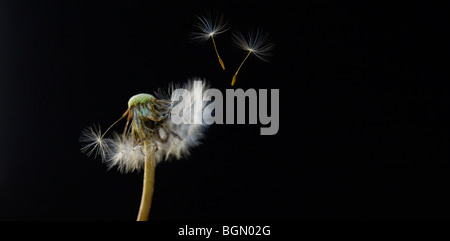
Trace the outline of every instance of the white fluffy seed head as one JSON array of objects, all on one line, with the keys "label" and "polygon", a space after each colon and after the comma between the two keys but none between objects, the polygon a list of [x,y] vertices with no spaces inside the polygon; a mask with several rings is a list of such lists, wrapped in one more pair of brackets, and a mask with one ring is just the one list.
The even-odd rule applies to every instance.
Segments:
[{"label": "white fluffy seed head", "polygon": [[[100,128],[95,127],[84,130],[80,139],[86,145],[81,149],[89,155],[94,152],[102,157],[102,160],[108,164],[109,168],[116,167],[123,172],[131,172],[142,169],[145,163],[146,156],[150,155],[143,146],[145,141],[156,146],[155,159],[157,163],[172,158],[179,159],[183,157],[187,157],[191,148],[200,144],[204,131],[207,127],[206,120],[200,124],[174,124],[170,117],[155,124],[155,135],[147,140],[137,140],[132,134],[128,133],[120,134],[114,133],[112,138],[104,138],[101,133]],[[182,102],[182,108],[191,108],[192,112],[191,118],[202,118],[203,114],[204,105],[203,101],[207,87],[204,81],[188,81],[182,88],[186,90],[190,93],[188,100]],[[178,92],[173,90],[178,86],[172,84],[167,92],[160,91],[154,94],[158,100],[164,100],[172,106],[176,104],[176,100],[179,100]],[[138,118],[136,114],[132,118]]]},{"label": "white fluffy seed head", "polygon": [[219,15],[213,16],[209,14],[205,16],[196,16],[198,20],[198,22],[194,25],[199,31],[192,33],[192,35],[191,39],[197,41],[202,42],[206,42],[211,36],[215,36],[225,32],[229,29],[227,27],[227,23],[224,19],[223,15]]},{"label": "white fluffy seed head", "polygon": [[268,62],[268,58],[272,55],[271,51],[274,49],[275,45],[270,40],[270,36],[268,33],[264,33],[261,29],[250,30],[245,37],[242,33],[237,32],[232,34],[232,40],[235,46],[244,50],[252,52],[255,56],[264,61]]}]

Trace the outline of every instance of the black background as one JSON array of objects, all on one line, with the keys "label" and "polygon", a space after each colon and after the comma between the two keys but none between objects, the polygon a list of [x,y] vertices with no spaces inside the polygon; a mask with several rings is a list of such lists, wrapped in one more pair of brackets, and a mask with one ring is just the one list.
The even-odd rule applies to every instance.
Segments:
[{"label": "black background", "polygon": [[[100,160],[81,154],[78,140],[81,130],[94,123],[107,127],[124,113],[131,95],[166,87],[169,82],[183,82],[194,77],[204,78],[214,87],[223,91],[229,87],[232,75],[246,53],[232,46],[230,39],[232,31],[246,32],[250,27],[261,27],[270,34],[277,47],[268,64],[252,56],[241,69],[235,88],[280,89],[280,129],[275,136],[260,136],[260,125],[214,125],[208,131],[203,145],[195,149],[189,158],[160,164],[157,168],[154,198],[150,220],[405,220],[443,220],[449,216],[450,91],[439,71],[441,50],[439,46],[446,41],[440,34],[446,31],[443,6],[412,2],[379,4],[375,1],[341,1],[333,3],[304,2],[294,3],[250,1],[182,2],[163,1],[142,3],[129,3],[61,1],[2,2],[0,9],[0,220],[135,220],[141,193],[142,173],[123,174],[107,168]],[[206,11],[223,12],[232,29],[215,39],[227,69],[223,72],[217,62],[211,42],[199,46],[188,41],[188,36],[194,29],[195,16]]]}]

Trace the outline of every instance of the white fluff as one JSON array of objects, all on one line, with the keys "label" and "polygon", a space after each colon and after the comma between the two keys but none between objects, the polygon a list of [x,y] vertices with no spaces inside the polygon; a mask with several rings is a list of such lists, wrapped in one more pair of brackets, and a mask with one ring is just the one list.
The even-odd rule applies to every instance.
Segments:
[{"label": "white fluff", "polygon": [[275,45],[270,42],[269,34],[265,33],[260,29],[252,30],[245,36],[238,32],[232,34],[232,40],[235,46],[244,50],[252,52],[255,56],[264,61],[268,62],[268,57],[272,55],[271,52],[274,49]]},{"label": "white fluff", "polygon": [[80,150],[88,156],[89,156],[94,153],[96,158],[99,154],[104,160],[110,151],[110,147],[109,142],[103,138],[101,130],[101,128],[99,125],[98,127],[94,125],[93,127],[89,127],[82,131],[81,138],[80,136],[80,141],[86,143]]},{"label": "white fluff", "polygon": [[116,165],[120,171],[127,172],[131,172],[135,170],[140,170],[144,166],[145,154],[142,145],[137,144],[129,138],[123,138],[117,134],[113,139],[110,139],[111,147],[107,157],[106,161],[110,169]]},{"label": "white fluff", "polygon": [[223,15],[219,15],[213,16],[210,14],[206,16],[196,16],[198,20],[198,23],[194,26],[200,30],[199,32],[194,32],[192,35],[192,39],[201,42],[205,42],[212,36],[218,35],[227,31],[228,30],[227,26],[227,22],[224,19]]},{"label": "white fluff", "polygon": [[[191,148],[199,145],[204,131],[207,126],[204,121],[200,124],[174,124],[169,117],[166,122],[162,125],[167,129],[169,133],[167,140],[168,141],[164,143],[156,140],[157,145],[156,158],[157,161],[166,160],[172,157],[179,159],[183,156],[187,156]],[[187,119],[185,122],[193,123],[196,118],[202,119],[204,106],[203,98],[207,89],[205,82],[198,81],[190,81],[182,88],[189,91],[190,95],[190,99],[181,103],[188,105],[181,108],[187,108],[192,110],[192,114],[189,121]],[[176,92],[172,92],[171,99],[172,103],[176,105],[175,101],[180,99]],[[171,132],[175,134],[170,134]]]}]

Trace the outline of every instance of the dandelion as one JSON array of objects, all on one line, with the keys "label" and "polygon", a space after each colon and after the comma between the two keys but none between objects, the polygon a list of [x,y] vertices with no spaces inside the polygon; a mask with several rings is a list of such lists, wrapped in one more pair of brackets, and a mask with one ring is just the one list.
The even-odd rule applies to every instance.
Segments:
[{"label": "dandelion", "polygon": [[[123,172],[131,172],[144,169],[143,191],[137,221],[143,221],[148,220],[152,199],[156,164],[172,157],[176,158],[187,157],[191,148],[199,144],[206,126],[205,124],[176,124],[172,122],[171,113],[173,107],[183,103],[179,108],[193,110],[192,118],[197,118],[202,115],[204,105],[200,103],[203,108],[193,108],[193,105],[199,104],[197,100],[203,98],[204,92],[207,88],[203,81],[188,82],[184,87],[190,94],[190,99],[179,102],[179,97],[173,86],[166,92],[160,91],[153,95],[144,93],[135,95],[129,99],[127,109],[120,119],[115,122],[102,135],[100,127],[90,127],[83,131],[80,140],[86,144],[81,150],[89,155],[93,153],[99,154],[110,168],[116,166]],[[122,119],[127,119],[122,133],[113,133],[112,137],[104,137],[107,132]]]},{"label": "dandelion", "polygon": [[269,38],[269,34],[263,32],[259,28],[255,31],[250,31],[246,37],[240,33],[234,33],[232,36],[233,41],[236,46],[248,52],[248,53],[238,68],[233,77],[231,85],[233,86],[235,83],[237,75],[242,66],[247,59],[252,53],[258,58],[264,61],[268,62],[268,58],[271,54],[271,52],[274,48],[274,44],[270,42]]},{"label": "dandelion", "polygon": [[223,70],[225,70],[224,64],[218,52],[214,37],[215,36],[225,32],[228,30],[227,26],[227,22],[224,21],[223,15],[218,16],[214,17],[210,16],[206,17],[202,16],[197,16],[199,22],[195,26],[201,31],[193,33],[193,39],[202,42],[206,42],[211,38],[217,56],[220,64]]}]

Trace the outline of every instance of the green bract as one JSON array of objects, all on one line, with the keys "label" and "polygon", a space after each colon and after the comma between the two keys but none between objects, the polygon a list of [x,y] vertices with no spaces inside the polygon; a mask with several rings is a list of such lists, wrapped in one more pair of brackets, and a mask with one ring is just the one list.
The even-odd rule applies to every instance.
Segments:
[{"label": "green bract", "polygon": [[142,93],[141,94],[133,95],[135,96],[131,97],[128,103],[128,107],[135,107],[142,104],[146,104],[150,103],[154,104],[156,99],[155,97],[150,94]]}]

